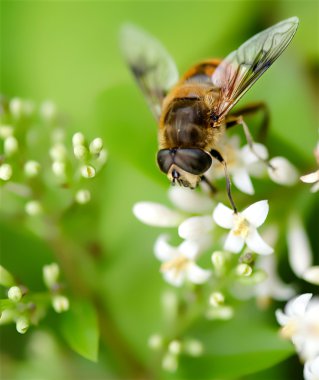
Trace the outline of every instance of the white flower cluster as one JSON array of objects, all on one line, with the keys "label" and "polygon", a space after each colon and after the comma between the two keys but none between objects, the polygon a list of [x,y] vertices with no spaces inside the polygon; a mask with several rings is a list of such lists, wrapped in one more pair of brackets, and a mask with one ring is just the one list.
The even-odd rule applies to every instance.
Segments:
[{"label": "white flower cluster", "polygon": [[[33,217],[48,212],[52,205],[47,205],[45,200],[53,198],[61,203],[61,208],[72,205],[73,201],[79,204],[88,203],[91,199],[90,184],[85,182],[96,176],[107,160],[107,152],[103,145],[103,140],[98,137],[87,143],[83,134],[79,132],[74,134],[72,140],[72,145],[67,143],[64,126],[64,119],[59,112],[57,106],[51,101],[46,101],[38,108],[30,101],[14,98],[8,101],[3,98],[1,108],[5,111],[1,114],[0,127],[0,138],[3,142],[3,154],[0,165],[0,183],[3,187],[4,204],[12,204],[11,198],[18,196],[23,200],[26,214]],[[56,189],[54,197],[45,195],[44,192],[51,193]],[[55,204],[55,211],[59,209],[59,204]],[[61,189],[65,189],[63,200]],[[19,203],[15,199],[15,204]]]},{"label": "white flower cluster", "polygon": [[288,302],[283,313],[280,309],[276,311],[276,316],[279,324],[282,326],[281,333],[284,338],[290,339],[295,346],[300,358],[305,362],[304,371],[304,380],[319,380],[319,298],[312,298],[312,294],[306,293],[294,298]]},{"label": "white flower cluster", "polygon": [[[315,171],[306,175],[300,177],[301,181],[302,181],[305,183],[311,183],[313,184],[310,190],[310,191],[314,193],[319,191],[319,169]],[[318,167],[319,165],[319,141],[314,151],[314,155],[316,159]]]}]

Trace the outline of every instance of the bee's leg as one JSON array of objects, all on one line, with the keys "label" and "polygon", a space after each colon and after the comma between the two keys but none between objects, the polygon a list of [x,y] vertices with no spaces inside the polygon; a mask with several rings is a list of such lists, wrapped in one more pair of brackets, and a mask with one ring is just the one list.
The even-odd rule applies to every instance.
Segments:
[{"label": "bee's leg", "polygon": [[264,141],[267,135],[269,127],[270,118],[269,109],[265,102],[257,102],[256,103],[252,103],[242,108],[241,108],[234,112],[226,118],[226,128],[230,128],[238,124],[236,120],[240,116],[244,117],[245,116],[252,115],[260,111],[264,112],[263,113],[263,117],[260,128],[258,132],[257,140]]},{"label": "bee's leg", "polygon": [[213,149],[209,153],[223,165],[225,174],[226,182],[227,194],[230,202],[235,214],[237,214],[237,209],[235,205],[234,201],[231,194],[231,181],[228,173],[226,161],[223,158],[219,152]]}]

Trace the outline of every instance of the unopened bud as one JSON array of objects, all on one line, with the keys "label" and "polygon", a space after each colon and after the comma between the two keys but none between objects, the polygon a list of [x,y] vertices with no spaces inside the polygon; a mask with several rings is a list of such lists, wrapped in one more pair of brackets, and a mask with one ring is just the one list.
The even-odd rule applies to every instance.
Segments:
[{"label": "unopened bud", "polygon": [[225,262],[225,258],[223,252],[219,251],[214,251],[211,257],[212,263],[216,270],[219,271],[222,269],[223,269]]},{"label": "unopened bud", "polygon": [[21,316],[17,318],[16,323],[16,330],[21,334],[22,334],[26,333],[30,325],[29,319],[23,316]]},{"label": "unopened bud", "polygon": [[27,161],[24,166],[24,172],[27,177],[31,178],[35,177],[39,174],[41,167],[40,163],[36,161],[30,160],[31,161]]},{"label": "unopened bud", "polygon": [[60,178],[64,178],[66,175],[66,164],[63,162],[56,161],[52,163],[52,170],[55,176]]},{"label": "unopened bud", "polygon": [[15,302],[19,302],[21,300],[22,296],[22,292],[19,286],[13,286],[9,288],[8,293],[8,298],[13,301]]},{"label": "unopened bud", "polygon": [[47,122],[52,122],[55,118],[57,114],[57,108],[54,102],[48,100],[48,101],[43,102],[40,109],[40,113],[44,120],[49,121]]},{"label": "unopened bud", "polygon": [[43,210],[40,202],[35,200],[34,201],[30,201],[26,203],[25,207],[25,211],[28,215],[33,216],[35,216],[41,214]]},{"label": "unopened bud", "polygon": [[81,160],[85,159],[87,156],[88,152],[87,148],[83,145],[75,145],[73,149],[74,155],[76,159]]},{"label": "unopened bud", "polygon": [[83,134],[84,133],[78,132],[74,134],[72,138],[72,142],[73,146],[82,145],[85,143],[85,138]]},{"label": "unopened bud", "polygon": [[232,318],[234,314],[234,313],[233,309],[229,306],[219,306],[221,307],[216,307],[208,310],[206,313],[206,318],[209,319],[214,320],[212,319],[228,320]]},{"label": "unopened bud", "polygon": [[13,127],[9,125],[1,125],[0,128],[0,138],[5,139],[13,135]]},{"label": "unopened bud", "polygon": [[180,354],[182,349],[182,345],[180,341],[176,340],[174,340],[170,342],[168,346],[168,350],[171,354],[178,355]]},{"label": "unopened bud", "polygon": [[76,193],[75,198],[76,202],[80,204],[84,204],[88,203],[91,199],[91,194],[89,190],[83,189],[84,190],[80,190]]},{"label": "unopened bud", "polygon": [[251,275],[252,273],[252,267],[247,264],[243,263],[241,264],[239,264],[236,269],[236,272],[238,276],[247,276],[247,277]]},{"label": "unopened bud", "polygon": [[100,138],[96,138],[90,143],[89,148],[91,154],[99,154],[101,151],[103,147],[103,140]]},{"label": "unopened bud", "polygon": [[162,348],[163,344],[163,339],[161,335],[157,334],[154,334],[149,337],[148,344],[149,347],[154,350],[158,350]]},{"label": "unopened bud", "polygon": [[199,340],[191,339],[187,341],[186,341],[184,345],[184,351],[191,356],[197,357],[201,356],[204,350],[203,345]]},{"label": "unopened bud", "polygon": [[87,178],[91,178],[95,177],[96,172],[93,166],[89,165],[84,165],[86,166],[82,166],[81,171],[81,173],[82,177]]},{"label": "unopened bud", "polygon": [[14,118],[19,119],[23,114],[23,101],[19,98],[14,98],[10,100],[9,107],[10,111]]},{"label": "unopened bud", "polygon": [[162,364],[162,368],[167,371],[171,372],[175,372],[177,369],[178,365],[178,361],[176,355],[170,354],[172,353],[168,353],[163,357]]},{"label": "unopened bud", "polygon": [[66,149],[64,145],[60,143],[58,143],[51,147],[49,154],[50,152],[50,156],[53,161],[64,161],[66,157],[67,153]]},{"label": "unopened bud", "polygon": [[58,281],[59,276],[60,274],[60,270],[58,264],[54,263],[53,263],[49,265],[45,265],[43,268],[43,278],[44,282],[49,289],[51,289]]},{"label": "unopened bud", "polygon": [[6,155],[10,156],[17,152],[18,150],[18,143],[17,139],[13,136],[8,136],[4,141],[4,151]]},{"label": "unopened bud", "polygon": [[69,301],[67,297],[61,295],[57,295],[53,297],[52,301],[52,305],[54,309],[57,313],[61,313],[67,311],[69,308]]},{"label": "unopened bud", "polygon": [[102,149],[98,155],[98,156],[95,161],[98,165],[100,167],[102,167],[105,163],[107,160],[108,154],[106,149]]},{"label": "unopened bud", "polygon": [[5,163],[1,165],[0,166],[0,179],[4,181],[8,181],[12,176],[13,172],[12,173],[12,168],[10,164]]},{"label": "unopened bud", "polygon": [[220,292],[214,292],[210,295],[209,300],[209,304],[214,307],[217,307],[223,304],[225,300],[224,297],[224,295]]}]

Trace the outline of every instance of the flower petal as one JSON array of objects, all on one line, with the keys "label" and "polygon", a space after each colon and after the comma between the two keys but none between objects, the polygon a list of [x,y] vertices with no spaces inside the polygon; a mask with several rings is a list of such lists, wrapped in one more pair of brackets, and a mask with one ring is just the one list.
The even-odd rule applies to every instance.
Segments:
[{"label": "flower petal", "polygon": [[305,182],[306,183],[314,183],[318,181],[319,181],[319,170],[317,170],[317,171],[300,177],[301,181]]},{"label": "flower petal", "polygon": [[163,271],[163,276],[166,282],[176,287],[179,287],[184,283],[185,279],[185,271],[176,271],[175,269],[171,269],[164,272]]},{"label": "flower petal", "polygon": [[181,243],[178,248],[179,252],[180,252],[189,259],[191,260],[195,260],[198,255],[202,252],[210,248],[212,241],[212,237],[209,235],[205,235],[200,238],[195,240],[186,240]]},{"label": "flower petal", "polygon": [[290,318],[290,317],[283,313],[281,309],[280,311],[279,309],[275,311],[276,318],[278,323],[282,326],[284,326],[289,322]]},{"label": "flower petal", "polygon": [[244,239],[240,236],[234,235],[232,231],[228,234],[228,235],[224,244],[224,249],[231,252],[236,253],[240,252],[242,249],[244,245]]},{"label": "flower petal", "polygon": [[302,317],[305,313],[308,304],[312,296],[312,294],[310,293],[306,293],[301,295],[294,298],[288,302],[285,308],[285,313],[290,317]]},{"label": "flower petal", "polygon": [[152,226],[165,227],[175,227],[179,225],[183,219],[183,216],[179,213],[170,209],[162,204],[151,202],[138,202],[133,207],[133,212],[135,216],[139,220],[144,223]]},{"label": "flower petal", "polygon": [[207,281],[211,274],[211,271],[202,269],[194,263],[190,263],[187,268],[187,272],[186,275],[189,281],[195,284],[201,284]]},{"label": "flower petal", "polygon": [[[259,159],[252,151],[248,144],[241,149],[241,157],[243,161],[246,165],[250,165],[260,160]],[[253,148],[257,155],[263,159],[267,159],[268,157],[268,151],[266,147],[262,144],[258,143],[253,143]]]},{"label": "flower petal", "polygon": [[268,214],[269,208],[268,202],[267,200],[263,200],[255,203],[245,209],[241,214],[245,219],[247,219],[250,224],[257,228],[263,224]]},{"label": "flower petal", "polygon": [[275,182],[282,185],[291,186],[295,184],[298,180],[298,174],[297,170],[286,158],[282,157],[273,157],[269,162],[272,167],[268,167],[268,173],[270,178]]},{"label": "flower petal", "polygon": [[312,266],[305,271],[303,275],[303,279],[308,282],[317,285],[319,285],[319,266]]},{"label": "flower petal", "polygon": [[168,235],[160,235],[157,239],[154,246],[154,253],[157,259],[161,261],[168,261],[172,259],[174,257],[179,254],[178,249],[178,248],[171,246],[168,242]]},{"label": "flower petal", "polygon": [[195,190],[188,188],[176,186],[172,186],[169,190],[169,198],[174,205],[179,209],[186,212],[193,213],[204,213],[208,211],[212,210],[214,203],[206,194],[200,193]]},{"label": "flower petal", "polygon": [[232,177],[234,185],[241,191],[245,193],[250,195],[254,194],[254,189],[251,180],[247,171],[245,168],[237,168],[237,169],[233,171],[233,175]]},{"label": "flower petal", "polygon": [[319,378],[319,356],[316,356],[314,359],[308,360],[305,362],[303,374],[304,376],[304,380],[318,380]]},{"label": "flower petal", "polygon": [[214,210],[213,214],[213,218],[216,223],[220,226],[224,228],[228,228],[228,229],[232,228],[233,224],[233,220],[234,214],[233,210],[221,203],[218,203],[218,204]]},{"label": "flower petal", "polygon": [[255,228],[251,228],[248,235],[246,239],[246,243],[249,249],[250,249],[254,252],[263,255],[268,255],[273,253],[273,248],[268,245],[261,237],[258,232]]},{"label": "flower petal", "polygon": [[299,277],[303,277],[305,272],[312,264],[312,253],[309,240],[305,230],[300,219],[296,214],[290,218],[287,236],[288,252],[288,257],[291,268],[295,274]]},{"label": "flower petal", "polygon": [[186,219],[184,222],[183,221],[180,225],[178,229],[179,236],[185,239],[196,239],[208,233],[212,230],[213,226],[213,222],[211,216],[197,216]]}]

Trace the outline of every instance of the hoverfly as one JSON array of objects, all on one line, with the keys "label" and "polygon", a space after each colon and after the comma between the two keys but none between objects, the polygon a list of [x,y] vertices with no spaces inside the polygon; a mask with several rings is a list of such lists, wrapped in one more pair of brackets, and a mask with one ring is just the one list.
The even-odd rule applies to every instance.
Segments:
[{"label": "hoverfly", "polygon": [[218,150],[218,142],[228,126],[242,123],[248,142],[253,148],[248,129],[241,116],[233,117],[228,114],[241,98],[282,53],[288,45],[296,32],[299,21],[297,17],[292,17],[278,23],[267,29],[255,35],[230,54],[224,60],[210,59],[199,63],[191,68],[179,79],[178,71],[173,60],[162,45],[154,38],[135,26],[127,25],[123,27],[121,37],[121,45],[124,56],[137,82],[146,98],[159,126],[158,132],[159,148],[157,155],[157,162],[161,171],[165,173],[173,184],[177,183],[182,186],[195,188],[201,180],[207,181],[204,173],[211,167],[213,157],[223,164],[225,170],[228,196],[236,213],[236,208],[233,202],[230,191],[230,181],[228,176],[226,163]]}]

